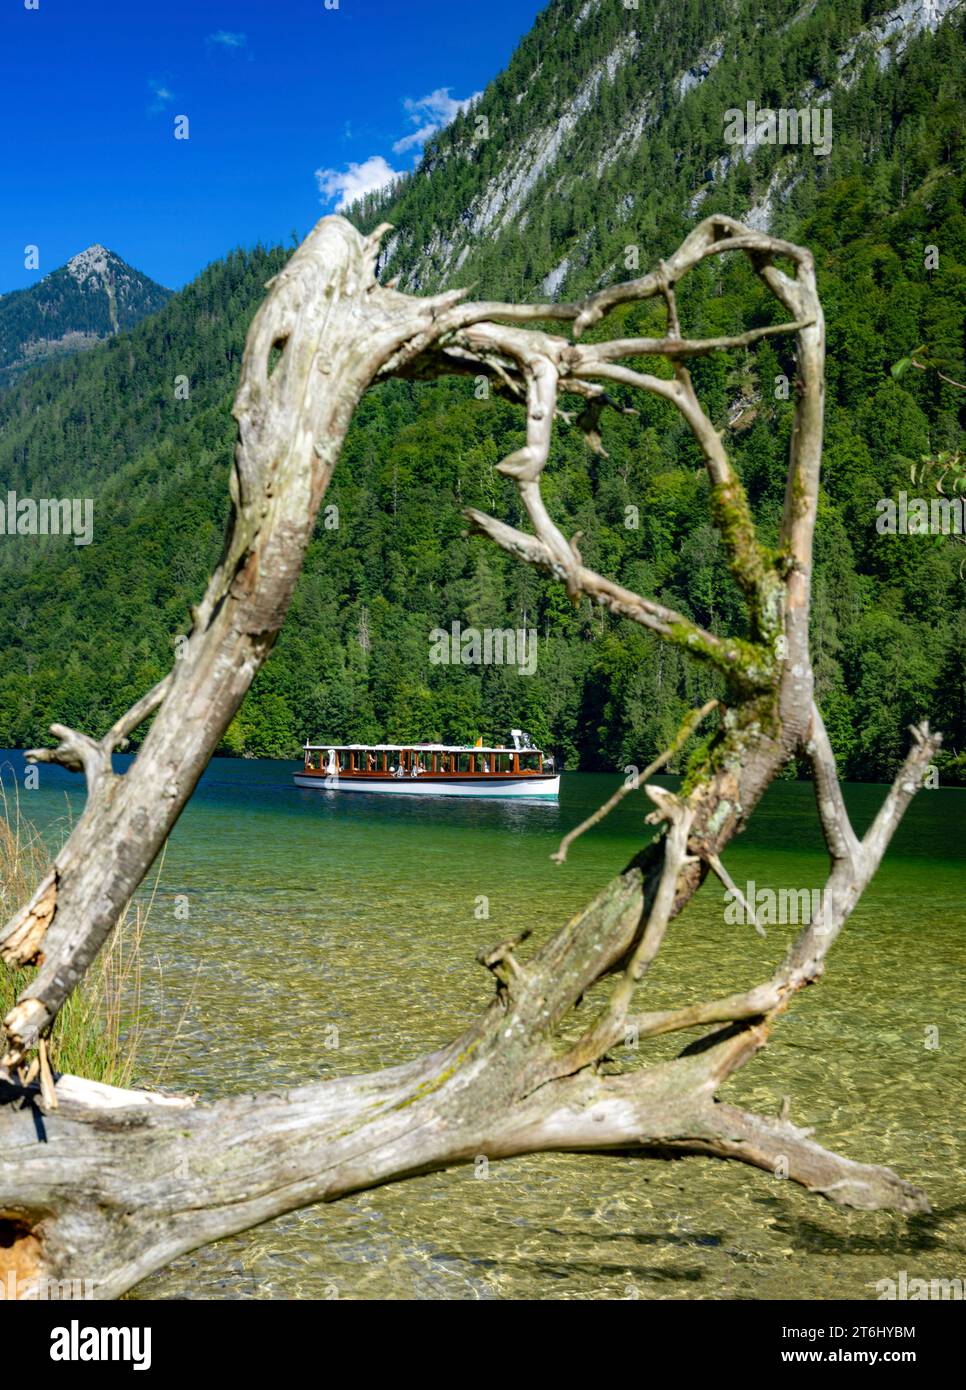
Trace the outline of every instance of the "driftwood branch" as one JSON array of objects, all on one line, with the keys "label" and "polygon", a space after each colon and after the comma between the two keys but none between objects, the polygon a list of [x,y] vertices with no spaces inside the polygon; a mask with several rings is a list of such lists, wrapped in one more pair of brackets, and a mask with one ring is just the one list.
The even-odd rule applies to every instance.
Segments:
[{"label": "driftwood branch", "polygon": [[[460,290],[421,300],[376,283],[373,269],[384,227],[365,238],[340,217],[323,219],[273,282],[249,332],[234,411],[239,433],[231,484],[232,513],[222,559],[198,608],[183,658],[101,741],[54,725],[57,747],[32,755],[85,772],[89,794],[84,814],[33,897],[0,932],[0,954],[7,963],[39,967],[7,1017],[0,1083],[0,1278],[11,1268],[41,1278],[91,1277],[100,1297],[116,1296],[185,1251],[302,1206],[459,1163],[553,1150],[713,1156],[751,1164],[847,1206],[926,1211],[926,1196],[889,1170],[829,1153],[789,1122],[749,1115],[715,1099],[723,1082],[756,1055],[799,990],[821,977],[829,951],[877,866],[940,741],[923,723],[879,813],[861,842],[849,823],[827,735],[814,702],[807,622],[822,443],[824,326],[809,252],[718,215],[705,219],[653,273],[568,305],[472,304]],[[46,1076],[39,1046],[162,847],[283,623],[320,505],[357,403],[370,384],[396,374],[418,380],[446,373],[485,372],[526,409],[526,444],[498,466],[518,487],[533,534],[471,510],[470,525],[509,551],[557,576],[575,602],[587,597],[713,665],[724,676],[719,727],[692,759],[685,787],[676,795],[647,784],[658,833],[599,896],[526,961],[516,955],[522,940],[481,953],[497,984],[492,1004],[460,1038],[432,1054],[376,1074],[205,1104]],[[702,450],[710,483],[710,510],[747,611],[746,632],[717,634],[589,569],[551,515],[540,490],[564,396],[585,402],[576,424],[599,452],[602,411],[630,408],[606,394],[607,382],[656,394],[681,414]],[[781,768],[796,755],[810,758],[831,863],[822,906],[768,979],[743,992],[657,1012],[636,1012],[650,966],[710,869],[729,883],[721,857]],[[785,506],[777,551],[764,547],[723,438],[699,403],[685,364],[690,357],[748,346],[777,334],[794,334],[798,377]],[[727,338],[693,339],[682,333],[675,286],[704,259],[732,252],[746,256],[787,321]],[[586,344],[578,339],[618,304],[663,299],[668,322],[663,337]],[[640,1040],[689,1029],[699,1033],[674,1059],[606,1075],[599,1064],[629,1030]],[[611,989],[608,1002],[575,1045],[564,1042],[566,1021],[594,986]],[[154,720],[126,777],[111,773],[111,753],[152,714]],[[639,370],[645,357],[666,358],[670,376]],[[546,332],[545,324],[570,325],[569,337]]]},{"label": "driftwood branch", "polygon": [[702,722],[720,703],[715,699],[706,702],[700,709],[689,712],[670,745],[639,774],[635,773],[633,777],[627,781],[595,812],[563,837],[557,850],[551,857],[557,863],[564,863],[571,844],[606,817],[630,792],[636,790],[668,764],[687,742]]},{"label": "driftwood branch", "polygon": [[617,616],[635,621],[660,636],[678,643],[698,658],[707,660],[724,673],[762,687],[767,686],[766,678],[754,663],[749,666],[747,648],[740,640],[724,638],[708,632],[682,615],[653,600],[641,596],[583,566],[578,551],[569,546],[567,555],[538,536],[533,536],[472,508],[465,508],[463,513],[475,531],[486,536],[511,554],[564,580],[570,593],[587,595]]}]

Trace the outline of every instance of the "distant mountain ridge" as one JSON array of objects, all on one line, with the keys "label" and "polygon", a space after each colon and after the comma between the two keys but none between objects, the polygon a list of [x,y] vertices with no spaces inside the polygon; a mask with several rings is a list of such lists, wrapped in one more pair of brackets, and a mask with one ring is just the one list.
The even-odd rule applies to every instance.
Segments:
[{"label": "distant mountain ridge", "polygon": [[132,326],[164,306],[173,293],[130,266],[120,256],[97,242],[30,287],[0,297],[0,386],[23,369],[38,365],[52,357],[91,347]]}]

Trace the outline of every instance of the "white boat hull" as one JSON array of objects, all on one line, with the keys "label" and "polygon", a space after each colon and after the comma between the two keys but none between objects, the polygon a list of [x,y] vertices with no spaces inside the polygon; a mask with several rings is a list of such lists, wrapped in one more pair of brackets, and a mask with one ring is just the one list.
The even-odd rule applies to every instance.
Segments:
[{"label": "white boat hull", "polygon": [[501,798],[555,798],[559,797],[560,775],[522,778],[488,783],[482,778],[460,783],[449,778],[436,780],[426,777],[383,778],[373,779],[358,777],[347,778],[314,776],[310,774],[294,773],[295,786],[321,791],[364,792],[379,794],[419,796],[447,796]]}]

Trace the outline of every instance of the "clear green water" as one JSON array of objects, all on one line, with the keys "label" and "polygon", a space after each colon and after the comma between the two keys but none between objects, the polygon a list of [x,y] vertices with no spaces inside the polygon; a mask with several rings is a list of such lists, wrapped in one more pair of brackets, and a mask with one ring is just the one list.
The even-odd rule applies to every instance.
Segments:
[{"label": "clear green water", "polygon": [[[825,982],[798,1000],[766,1052],[741,1071],[724,1096],[770,1113],[789,1095],[795,1123],[814,1125],[817,1140],[859,1160],[886,1163],[927,1189],[936,1211],[929,1219],[845,1212],[755,1170],[699,1159],[670,1163],[599,1157],[537,1156],[493,1166],[486,1181],[461,1168],[295,1214],[180,1260],[141,1286],[140,1297],[546,1298],[870,1298],[883,1277],[966,1278],[966,1186],[961,1097],[965,1065],[966,792],[942,789],[922,792],[832,957]],[[147,933],[149,1034],[143,1067],[147,1081],[183,1014],[181,1040],[163,1075],[166,1086],[211,1096],[360,1071],[407,1059],[454,1036],[491,996],[491,980],[473,961],[478,949],[532,926],[539,942],[621,868],[642,841],[644,806],[632,796],[558,868],[548,858],[559,837],[614,789],[615,778],[566,776],[560,804],[397,799],[295,790],[289,764],[219,760],[213,764],[169,844]],[[721,889],[710,882],[674,928],[647,986],[647,1007],[682,1003],[766,978],[796,928],[776,925],[762,943],[751,928],[725,925]],[[784,782],[773,787],[747,833],[725,856],[735,880],[778,888],[820,887],[825,862],[808,785]],[[40,790],[20,794],[24,809],[54,840],[83,803],[77,780],[45,767]],[[846,794],[858,827],[868,824],[886,789],[853,785]],[[281,996],[292,1027],[283,1052],[271,1044],[262,1018],[277,1016]],[[6,778],[23,772],[19,754],[6,754]],[[489,898],[489,921],[476,917],[478,896]],[[188,901],[188,921],[175,915],[179,895]],[[662,1039],[655,1055],[682,1044]],[[938,1027],[938,1049],[925,1045]]]}]

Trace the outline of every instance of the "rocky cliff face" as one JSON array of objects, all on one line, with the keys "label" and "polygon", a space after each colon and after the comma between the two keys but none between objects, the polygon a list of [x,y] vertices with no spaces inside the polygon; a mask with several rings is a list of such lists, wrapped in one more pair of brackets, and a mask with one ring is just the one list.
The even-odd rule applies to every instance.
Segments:
[{"label": "rocky cliff face", "polygon": [[[510,289],[500,265],[519,264],[526,277],[511,288],[557,296],[605,280],[620,267],[601,263],[603,232],[624,226],[646,260],[650,219],[646,206],[676,192],[679,214],[691,220],[718,205],[708,200],[725,190],[730,212],[765,230],[824,174],[811,163],[823,155],[750,137],[738,147],[723,140],[724,112],[733,107],[833,108],[836,139],[862,141],[861,88],[871,70],[884,71],[904,58],[914,40],[966,7],[966,0],[880,0],[860,6],[821,0],[777,0],[764,18],[758,0],[624,4],[619,0],[555,0],[540,17],[504,72],[490,85],[479,102],[431,142],[419,171],[364,214],[366,224],[389,219],[399,230],[385,243],[382,266],[412,292],[478,280],[492,288],[492,267],[501,289]],[[668,179],[660,188],[641,186],[663,161]]]}]

